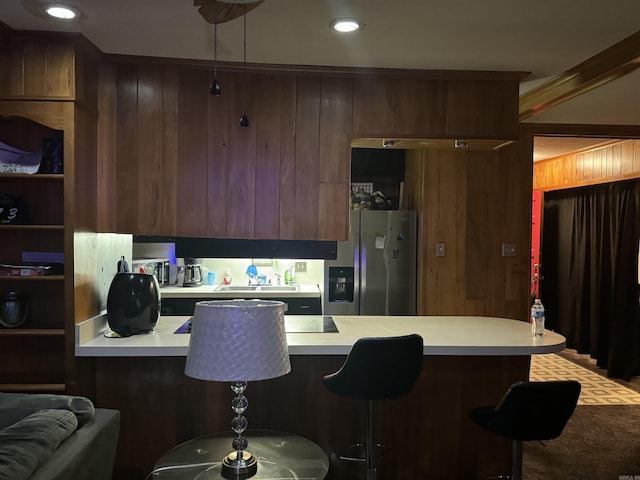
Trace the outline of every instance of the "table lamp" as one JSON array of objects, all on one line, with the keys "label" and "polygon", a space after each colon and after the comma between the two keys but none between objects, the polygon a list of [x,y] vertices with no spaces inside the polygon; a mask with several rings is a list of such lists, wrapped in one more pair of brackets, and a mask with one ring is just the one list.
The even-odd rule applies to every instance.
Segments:
[{"label": "table lamp", "polygon": [[244,415],[249,403],[244,394],[248,381],[265,380],[285,375],[291,371],[284,321],[284,302],[260,300],[222,300],[196,302],[192,323],[190,341],[185,370],[185,375],[202,380],[231,382],[231,388],[235,395],[230,406],[236,415],[231,422],[231,428],[236,434],[232,442],[233,451],[223,459],[221,473],[224,478],[237,480],[252,477],[257,471],[257,460],[247,449],[248,441],[244,435],[248,422]]}]

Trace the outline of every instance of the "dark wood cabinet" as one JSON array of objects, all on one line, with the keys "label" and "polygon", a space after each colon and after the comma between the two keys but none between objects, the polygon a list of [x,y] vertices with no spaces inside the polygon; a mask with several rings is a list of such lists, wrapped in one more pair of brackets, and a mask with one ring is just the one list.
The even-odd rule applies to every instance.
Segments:
[{"label": "dark wood cabinet", "polygon": [[[105,135],[101,140],[101,152],[115,145],[115,155],[102,155],[102,160],[109,163],[111,172],[104,179],[108,190],[113,190],[115,207],[104,213],[100,230],[147,235],[176,235],[186,237],[333,240],[346,238],[351,120],[351,79],[269,72],[250,72],[220,71],[217,76],[224,92],[220,97],[210,95],[211,72],[193,67],[124,62],[102,69],[101,84],[115,87],[101,89],[99,128]],[[250,119],[247,128],[239,124],[243,113]]]}]

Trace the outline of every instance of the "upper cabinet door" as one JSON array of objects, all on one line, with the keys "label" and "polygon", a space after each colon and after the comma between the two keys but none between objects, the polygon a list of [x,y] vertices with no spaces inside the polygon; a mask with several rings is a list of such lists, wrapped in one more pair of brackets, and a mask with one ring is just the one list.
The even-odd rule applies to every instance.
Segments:
[{"label": "upper cabinet door", "polygon": [[[219,72],[217,76],[223,95],[211,96],[208,91],[213,75],[206,70],[184,67],[126,63],[103,69],[100,93],[99,131],[103,133],[100,151],[116,172],[103,177],[114,194],[115,209],[101,212],[101,230],[146,235],[172,235],[202,237],[233,238],[339,240],[347,237],[352,97],[352,79],[269,73]],[[247,126],[239,121],[244,114],[248,120]]]}]

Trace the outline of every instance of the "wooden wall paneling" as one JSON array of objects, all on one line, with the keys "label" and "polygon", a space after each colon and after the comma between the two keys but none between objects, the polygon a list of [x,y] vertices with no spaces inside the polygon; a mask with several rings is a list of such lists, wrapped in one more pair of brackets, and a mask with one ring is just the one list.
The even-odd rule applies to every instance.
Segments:
[{"label": "wooden wall paneling", "polygon": [[[229,201],[227,205],[227,235],[231,238],[254,238],[256,209],[256,147],[256,109],[254,83],[255,75],[251,74],[234,73],[232,77],[232,84],[229,117],[229,141],[227,171],[227,194]],[[239,122],[243,114],[247,115],[250,123],[248,127],[242,127]]]},{"label": "wooden wall paneling", "polygon": [[395,117],[394,113],[395,109],[392,85],[393,79],[375,75],[358,77],[354,78],[353,101],[353,136],[370,136],[383,135],[394,131],[392,123]]},{"label": "wooden wall paneling", "polygon": [[446,112],[447,112],[447,120],[446,131],[449,136],[465,136],[475,138],[513,138],[517,136],[517,105],[518,91],[516,82],[505,82],[450,80],[448,84]]},{"label": "wooden wall paneling", "polygon": [[593,179],[599,179],[603,178],[603,166],[606,172],[606,167],[605,163],[606,159],[606,149],[598,149],[593,152]]},{"label": "wooden wall paneling", "polygon": [[579,154],[579,159],[581,156],[580,162],[582,166],[582,180],[590,180],[594,179],[594,152],[590,151]]},{"label": "wooden wall paneling", "polygon": [[318,187],[318,240],[343,240],[348,238],[348,215],[350,192],[350,187],[345,183],[320,183]]},{"label": "wooden wall paneling", "polygon": [[97,105],[80,105],[76,103],[74,115],[75,130],[74,134],[75,140],[74,169],[74,197],[75,208],[74,221],[74,229],[78,230],[95,232],[97,228],[97,186],[98,182],[97,171]]},{"label": "wooden wall paneling", "polygon": [[177,235],[178,209],[177,199],[178,191],[177,181],[178,177],[178,163],[180,157],[178,147],[178,72],[176,67],[163,67],[162,86],[162,161],[161,166],[162,174],[160,188],[160,204],[161,208],[160,223],[160,233],[172,235]]},{"label": "wooden wall paneling", "polygon": [[638,140],[628,139],[582,152],[573,153],[554,158],[539,161],[535,163],[533,171],[534,185],[535,190],[551,190],[616,181],[640,177],[640,161],[636,162],[635,157],[635,145]]},{"label": "wooden wall paneling", "polygon": [[297,87],[297,80],[294,75],[282,76],[281,102],[279,123],[280,127],[280,161],[279,214],[279,239],[294,239],[295,211],[294,205],[295,199],[295,173],[296,137]]},{"label": "wooden wall paneling", "polygon": [[478,123],[483,124],[488,119],[479,117],[490,114],[488,112],[484,112],[480,109],[478,103],[481,101],[478,95],[484,93],[475,82],[450,80],[448,83],[446,111],[447,115],[446,134],[456,136],[474,134],[480,135],[484,134],[483,128],[478,128]]},{"label": "wooden wall paneling", "polygon": [[[499,244],[496,262],[501,267],[497,272],[504,280],[504,300],[502,305],[497,305],[496,314],[504,317],[523,320],[529,320],[529,308],[528,295],[531,290],[531,240],[533,145],[529,138],[514,144],[504,147],[496,152],[499,163],[499,169],[509,181],[503,182],[502,187],[504,192],[501,199],[499,194],[497,201],[501,201],[503,218],[510,221],[500,223],[501,231],[496,239]],[[501,246],[503,242],[516,244],[516,255],[512,257],[501,257]]]},{"label": "wooden wall paneling", "polygon": [[256,127],[256,170],[255,193],[255,215],[254,232],[255,238],[266,239],[277,239],[279,232],[280,192],[281,126],[279,121],[281,117],[282,75],[263,75],[256,75],[254,84],[255,100],[255,109],[254,120]]},{"label": "wooden wall paneling", "polygon": [[75,85],[76,86],[76,67],[76,49],[73,45],[69,44],[49,43],[46,48],[46,88],[45,95],[50,96],[67,96],[75,99],[76,95]]},{"label": "wooden wall paneling", "polygon": [[353,102],[353,92],[352,79],[348,77],[321,77],[320,105],[319,174],[319,182],[335,182],[348,183],[350,177],[351,137]]},{"label": "wooden wall paneling", "polygon": [[45,96],[48,90],[47,71],[49,66],[47,60],[47,48],[45,43],[29,43],[23,45],[21,66],[22,74],[22,91],[23,95],[32,97]]},{"label": "wooden wall paneling", "polygon": [[9,50],[6,52],[2,52],[4,64],[7,68],[0,69],[0,74],[3,97],[12,97],[24,95],[23,68],[23,59],[22,50],[11,45],[9,40]]},{"label": "wooden wall paneling", "polygon": [[403,209],[412,210],[416,211],[418,216],[417,253],[417,315],[426,315],[428,303],[427,298],[430,291],[426,285],[427,277],[426,273],[431,260],[426,242],[426,229],[430,224],[430,218],[425,214],[424,199],[425,194],[424,183],[424,150],[407,150],[405,153],[405,179],[403,197],[401,200]]},{"label": "wooden wall paneling", "polygon": [[[217,72],[217,78],[221,85],[222,92],[220,96],[208,96],[208,124],[209,134],[208,138],[207,195],[206,202],[207,226],[206,235],[212,237],[225,237],[227,230],[228,206],[235,201],[228,190],[227,174],[228,170],[227,166],[229,149],[229,130],[234,127],[229,119],[238,115],[231,116],[229,111],[230,93],[233,87],[232,76],[224,72]],[[211,72],[209,79],[209,86],[214,78]]]},{"label": "wooden wall paneling", "polygon": [[446,126],[448,113],[447,110],[447,102],[448,80],[431,79],[430,80],[421,82],[421,88],[424,90],[422,102],[419,106],[421,111],[426,115],[425,123],[423,130],[425,135],[431,137],[437,137],[446,135]]},{"label": "wooden wall paneling", "polygon": [[470,299],[478,300],[484,303],[484,311],[476,314],[490,315],[490,305],[496,304],[491,294],[499,294],[495,289],[495,275],[492,266],[500,253],[496,250],[500,247],[497,241],[500,231],[500,223],[504,220],[500,215],[498,203],[493,201],[491,197],[493,193],[492,183],[497,182],[500,178],[491,159],[482,158],[478,155],[474,155],[474,162],[468,163],[467,178],[467,235],[464,261],[466,266],[466,296]]},{"label": "wooden wall paneling", "polygon": [[614,150],[613,146],[609,146],[609,147],[605,149],[605,164],[606,166],[603,172],[603,177],[610,177],[614,175]]},{"label": "wooden wall paneling", "polygon": [[634,171],[640,171],[640,140],[635,139],[635,140],[631,141],[633,142],[633,153],[634,157],[633,166]]},{"label": "wooden wall paneling", "polygon": [[160,66],[149,64],[140,64],[138,71],[137,140],[135,144],[138,176],[135,188],[139,209],[135,232],[141,234],[150,234],[163,232],[163,225],[162,219],[164,210],[163,200],[167,198],[164,194],[164,178],[169,172],[164,172],[163,139],[164,135],[163,124],[163,71]]},{"label": "wooden wall paneling", "polygon": [[139,172],[137,154],[138,130],[138,68],[133,65],[119,65],[116,79],[117,91],[116,121],[117,125],[116,152],[116,173],[115,186],[117,194],[114,208],[117,214],[116,221],[116,230],[120,233],[134,233],[137,229],[137,217],[141,206],[137,204],[138,198],[137,194],[138,176],[144,172]]},{"label": "wooden wall paneling", "polygon": [[[463,283],[466,279],[466,273],[462,262],[465,245],[460,239],[465,237],[465,225],[460,223],[459,218],[464,210],[464,203],[466,196],[466,185],[459,181],[460,175],[464,176],[467,152],[452,150],[435,150],[434,158],[438,165],[437,176],[427,178],[427,188],[431,189],[436,181],[439,185],[439,191],[437,203],[431,203],[430,212],[435,206],[438,210],[437,227],[437,235],[429,246],[433,260],[437,266],[436,291],[438,292],[437,307],[440,314],[460,314],[458,310],[464,303],[464,297],[460,298],[459,287],[459,277]],[[435,242],[443,242],[446,246],[446,255],[442,257],[435,257]],[[463,273],[458,273],[461,268]]]},{"label": "wooden wall paneling", "polygon": [[98,80],[98,92],[97,147],[97,176],[99,180],[96,185],[97,205],[97,231],[106,232],[116,232],[117,202],[117,188],[116,184],[117,178],[117,139],[118,133],[117,112],[117,67],[109,62],[104,62],[99,65]]},{"label": "wooden wall paneling", "polygon": [[208,72],[204,70],[197,70],[185,68],[180,68],[178,72],[178,102],[177,123],[178,155],[177,172],[177,235],[182,236],[204,237],[206,233],[206,203],[208,160],[208,104],[207,100],[209,93]]},{"label": "wooden wall paneling", "polygon": [[425,87],[430,81],[417,78],[398,78],[393,81],[393,88],[395,92],[395,107],[393,122],[394,132],[398,135],[427,135],[427,131],[429,112],[426,107],[428,98],[427,96],[428,92]]},{"label": "wooden wall paneling", "polygon": [[[439,184],[440,175],[439,171],[440,167],[437,156],[437,150],[422,150],[422,156],[419,160],[422,164],[423,190],[422,201],[417,207],[418,211],[424,212],[424,222],[420,229],[423,237],[422,244],[425,269],[423,270],[425,290],[424,294],[425,300],[425,307],[424,314],[432,314],[439,311],[440,294],[437,283],[440,264],[435,254],[436,244],[441,241],[438,230],[440,213],[438,206],[440,199],[440,189],[446,187]],[[405,177],[409,177],[413,172],[405,171]]]},{"label": "wooden wall paneling", "polygon": [[633,155],[634,153],[633,144],[633,140],[627,140],[622,142],[621,143],[621,173],[624,175],[634,173],[633,167],[634,167]]},{"label": "wooden wall paneling", "polygon": [[[410,394],[393,402],[382,402],[379,406],[380,437],[390,446],[380,466],[380,478],[435,478],[446,480],[465,478],[484,478],[510,465],[510,442],[478,429],[468,417],[468,412],[474,407],[498,401],[510,383],[527,378],[529,357],[474,357],[426,356],[418,383]],[[132,358],[96,358],[96,394],[94,402],[100,406],[121,410],[122,420],[113,480],[143,480],[161,455],[183,441],[227,429],[231,416],[229,405],[232,395],[225,382],[203,382],[184,376],[184,357]],[[247,414],[250,429],[269,429],[286,431],[309,438],[329,454],[330,465],[327,480],[345,479],[362,480],[366,474],[361,464],[339,461],[338,454],[364,434],[367,402],[335,396],[322,385],[322,376],[336,370],[344,360],[344,356],[293,356],[291,374],[267,381],[250,383],[247,392],[251,405]],[[405,445],[407,437],[422,454],[407,462]],[[309,415],[307,406],[315,404],[314,415]]]},{"label": "wooden wall paneling", "polygon": [[[14,89],[12,93],[16,95],[23,95],[29,97],[66,97],[73,100],[75,94],[74,87],[75,83],[74,56],[74,47],[71,43],[43,42],[34,37],[33,39],[22,40],[21,62],[16,56],[15,61],[20,64],[21,69],[17,71],[18,76],[13,81]],[[22,82],[21,88],[16,84]]]},{"label": "wooden wall paneling", "polygon": [[297,82],[295,141],[295,176],[294,219],[294,238],[299,239],[318,239],[318,192],[319,158],[320,101],[321,85],[320,79],[315,77],[299,76]]},{"label": "wooden wall paneling", "polygon": [[347,77],[335,78],[323,77],[321,81],[319,151],[318,239],[325,240],[342,240],[348,237],[349,184],[350,174],[352,110],[353,104],[352,97],[353,90],[351,78]]}]

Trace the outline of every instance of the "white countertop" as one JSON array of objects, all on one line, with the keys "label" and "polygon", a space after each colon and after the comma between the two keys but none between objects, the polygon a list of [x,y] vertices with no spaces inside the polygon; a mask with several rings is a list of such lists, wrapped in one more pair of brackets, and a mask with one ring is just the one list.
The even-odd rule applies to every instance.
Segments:
[{"label": "white countertop", "polygon": [[[318,285],[312,284],[297,284],[297,291],[284,291],[274,290],[254,292],[232,291],[221,291],[215,290],[221,285],[206,285],[185,287],[168,285],[160,288],[160,292],[161,298],[209,298],[213,299],[218,298],[254,298],[258,296],[265,299],[270,298],[318,297],[320,296],[320,290]],[[243,284],[235,284],[232,286],[246,286]]]},{"label": "white countertop", "polygon": [[[290,355],[347,355],[357,339],[365,337],[391,336],[418,333],[424,338],[424,355],[455,355],[459,356],[480,355],[526,355],[558,352],[565,348],[565,337],[547,330],[544,335],[534,337],[531,333],[529,323],[504,318],[461,316],[332,316],[340,333],[287,333]],[[190,335],[172,333],[191,317],[161,317],[153,332],[124,338],[105,338],[102,333],[106,326],[106,316],[102,315],[86,321],[76,326],[75,356],[94,357],[165,356],[186,356]],[[307,316],[320,321],[323,316]]]}]

